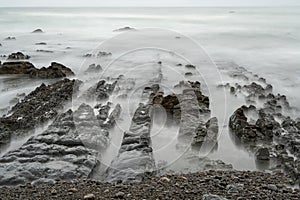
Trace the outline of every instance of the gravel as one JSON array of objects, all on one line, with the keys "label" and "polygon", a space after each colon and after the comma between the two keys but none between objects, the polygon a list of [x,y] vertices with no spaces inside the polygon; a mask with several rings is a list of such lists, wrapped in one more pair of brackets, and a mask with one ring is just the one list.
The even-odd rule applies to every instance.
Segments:
[{"label": "gravel", "polygon": [[0,199],[6,200],[13,199],[42,199],[44,200],[53,199],[138,199],[136,200],[145,199],[219,199],[252,199],[300,199],[300,190],[285,186],[289,184],[289,180],[284,174],[280,173],[270,174],[271,173],[244,171],[211,171],[213,170],[196,173],[176,175],[169,174],[159,177],[148,177],[140,183],[103,183],[88,179],[76,180],[71,182],[59,181],[52,185],[33,185],[29,184],[12,187],[0,187]]}]

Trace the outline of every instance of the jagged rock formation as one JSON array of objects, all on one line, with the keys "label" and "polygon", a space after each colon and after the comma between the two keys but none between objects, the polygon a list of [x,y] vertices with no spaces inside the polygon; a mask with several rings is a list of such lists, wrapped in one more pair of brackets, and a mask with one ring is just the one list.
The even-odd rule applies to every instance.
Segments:
[{"label": "jagged rock formation", "polygon": [[110,115],[105,117],[106,124],[101,123],[94,114],[93,108],[86,104],[81,104],[75,112],[71,110],[57,116],[53,123],[42,133],[36,136],[31,137],[28,141],[19,148],[13,151],[6,153],[0,160],[0,185],[12,185],[30,183],[53,183],[57,180],[69,180],[92,177],[96,170],[100,165],[101,153],[109,146],[109,129],[112,127],[120,112],[120,105],[117,105]]},{"label": "jagged rock formation", "polygon": [[240,80],[246,81],[244,87],[237,83],[233,86],[228,83],[223,87],[230,89],[230,92],[235,95],[240,94],[245,95],[246,103],[251,104],[248,106],[243,106],[237,109],[230,118],[229,125],[233,134],[240,140],[243,146],[254,153],[258,162],[264,162],[273,161],[272,169],[285,171],[295,181],[300,181],[300,167],[299,157],[300,147],[299,136],[300,130],[298,125],[297,127],[297,119],[293,119],[288,116],[293,109],[287,100],[286,96],[280,94],[276,95],[272,94],[273,86],[267,83],[266,79],[260,77],[250,72],[243,68],[237,68],[237,70],[234,77]]},{"label": "jagged rock formation", "polygon": [[52,62],[50,66],[47,68],[43,67],[40,69],[32,70],[29,75],[31,76],[29,77],[40,78],[60,78],[64,77],[73,76],[75,75],[73,71],[69,68],[64,66],[64,65],[54,62]]},{"label": "jagged rock formation", "polygon": [[124,133],[123,139],[120,150],[118,155],[112,162],[107,172],[108,173],[107,178],[108,181],[122,181],[126,182],[131,181],[141,181],[146,173],[150,173],[155,170],[155,164],[152,151],[151,144],[150,132],[151,124],[151,106],[149,105],[140,104],[135,113],[132,119],[132,122],[129,131]]},{"label": "jagged rock formation", "polygon": [[91,64],[87,69],[86,71],[85,69],[85,73],[97,73],[103,70],[102,69],[102,68],[100,64],[95,65],[97,64]]},{"label": "jagged rock formation", "polygon": [[152,151],[150,134],[152,122],[152,107],[151,103],[155,95],[159,90],[159,84],[155,84],[149,87],[145,87],[141,98],[148,99],[147,104],[140,103],[134,114],[129,130],[124,133],[122,143],[117,156],[112,162],[110,166],[107,171],[107,180],[111,182],[119,181],[128,182],[135,182],[140,181],[144,178],[146,174],[151,173],[155,170],[155,163]]},{"label": "jagged rock formation", "polygon": [[117,81],[115,81],[112,83],[108,83],[104,80],[100,80],[98,83],[91,87],[83,94],[81,98],[83,98],[88,101],[102,101],[107,100],[114,90],[115,87],[117,83]]},{"label": "jagged rock formation", "polygon": [[44,123],[58,115],[58,110],[62,109],[65,103],[71,100],[72,96],[74,92],[78,91],[79,82],[74,80],[65,79],[48,86],[44,84],[38,87],[24,98],[21,102],[18,103],[12,108],[7,116],[0,118],[0,145],[7,143],[10,139],[11,135],[22,135],[31,130],[42,123]]},{"label": "jagged rock formation", "polygon": [[36,68],[32,63],[23,61],[18,61],[20,62],[6,62],[1,65],[1,62],[0,65],[0,74],[12,74],[29,75],[29,77],[34,78],[50,79],[51,78],[63,78],[69,76],[73,76],[75,75],[73,71],[69,68],[61,64],[53,62],[51,64],[48,68],[43,67],[40,69]]}]

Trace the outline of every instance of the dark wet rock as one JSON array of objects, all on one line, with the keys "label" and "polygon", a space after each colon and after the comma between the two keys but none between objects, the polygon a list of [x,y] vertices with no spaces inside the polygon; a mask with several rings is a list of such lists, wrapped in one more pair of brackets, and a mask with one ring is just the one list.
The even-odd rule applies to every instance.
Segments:
[{"label": "dark wet rock", "polygon": [[129,93],[134,89],[135,84],[135,80],[132,78],[126,78],[122,75],[120,75],[117,79],[116,77],[117,84],[115,86],[114,93],[116,93],[118,94],[118,98],[127,98]]},{"label": "dark wet rock", "polygon": [[33,64],[29,63],[31,62],[19,61],[21,62],[6,62],[1,65],[0,66],[0,74],[28,74],[32,71],[36,69]]},{"label": "dark wet rock", "polygon": [[18,53],[13,53],[9,55],[7,59],[10,60],[26,60],[30,58],[30,56],[26,55],[21,52],[16,52]]},{"label": "dark wet rock", "polygon": [[97,57],[111,56],[113,54],[110,52],[99,51],[97,55]]},{"label": "dark wet rock", "polygon": [[69,76],[73,76],[75,75],[73,71],[69,68],[64,66],[64,65],[58,63],[52,62],[50,66],[47,68],[44,67],[40,69],[37,69],[34,65],[29,62],[21,61],[17,61],[19,62],[6,62],[1,65],[0,66],[0,74],[17,74],[28,75],[33,78],[61,78]]},{"label": "dark wet rock", "polygon": [[119,105],[121,104],[117,104],[113,110],[110,114],[105,122],[104,124],[103,122],[103,126],[108,128],[112,128],[115,125],[116,121],[119,117],[122,110],[121,106]]},{"label": "dark wet rock", "polygon": [[33,31],[31,32],[33,33],[44,33],[42,29],[37,29]]},{"label": "dark wet rock", "polygon": [[[159,84],[153,84],[152,86],[148,86],[144,88],[142,95],[142,97],[148,100],[149,99],[149,103],[152,103],[153,101],[153,100],[157,94],[159,92],[160,88]],[[150,99],[148,98],[150,97]]]},{"label": "dark wet rock", "polygon": [[248,120],[244,112],[245,112],[245,108],[241,107],[242,108],[237,109],[234,113],[230,118],[229,122],[229,126],[231,129],[235,134],[236,135],[244,140],[255,140],[257,136],[257,127],[254,125],[248,123]]},{"label": "dark wet rock", "polygon": [[180,63],[176,64],[176,66],[183,66],[181,65],[183,64]]},{"label": "dark wet rock", "polygon": [[1,42],[0,44],[0,48],[2,46]]},{"label": "dark wet rock", "polygon": [[254,82],[253,82],[249,85],[244,85],[243,87],[243,91],[244,89],[247,93],[248,92],[249,95],[253,94],[256,95],[261,94],[265,94],[265,90],[261,85]]},{"label": "dark wet rock", "polygon": [[94,55],[89,53],[87,54],[85,54],[84,57],[92,57]]},{"label": "dark wet rock", "polygon": [[95,54],[89,53],[85,54],[84,57],[100,57],[98,58],[102,57],[105,57],[110,56],[113,54],[111,52],[99,51],[99,52]]},{"label": "dark wet rock", "polygon": [[188,69],[196,69],[196,66],[195,66],[191,64],[188,64],[184,66]]},{"label": "dark wet rock", "polygon": [[[74,113],[70,110],[58,116],[48,128],[47,130],[40,134],[32,137],[18,149],[6,153],[0,160],[0,185],[10,185],[23,184],[32,182],[36,184],[43,183],[55,182],[55,180],[72,180],[78,178],[88,178],[92,173],[95,167],[99,165],[98,156],[98,152],[90,148],[90,142],[99,142],[90,136],[100,134],[101,135],[99,127],[95,121],[89,119],[90,114],[86,114],[87,109],[87,105],[83,105]],[[89,113],[94,112],[91,108]],[[89,138],[88,142],[84,138]],[[100,143],[100,145],[108,145],[106,144]]]},{"label": "dark wet rock", "polygon": [[49,78],[47,79],[56,78],[62,78],[75,75],[73,71],[69,68],[59,63],[53,62],[52,62],[50,66],[47,68],[43,67],[40,69],[33,70],[29,73],[30,77],[37,78],[45,78],[43,79]]},{"label": "dark wet rock", "polygon": [[155,164],[152,151],[151,144],[150,130],[151,126],[151,106],[149,105],[140,104],[135,113],[132,119],[131,125],[129,130],[124,133],[123,139],[119,153],[116,158],[114,158],[107,172],[107,180],[111,182],[119,181],[128,182],[132,182],[141,181],[148,173],[152,173],[155,169]]},{"label": "dark wet rock", "polygon": [[45,53],[54,53],[54,51],[49,50],[45,50],[40,49],[36,50],[36,52]]},{"label": "dark wet rock", "polygon": [[161,65],[162,63],[162,61],[158,61],[158,64]]},{"label": "dark wet rock", "polygon": [[35,45],[47,45],[47,43],[45,42],[38,42],[40,43],[35,43]]},{"label": "dark wet rock", "polygon": [[4,39],[6,40],[16,40],[16,37],[12,37],[10,36],[6,38]]},{"label": "dark wet rock", "polygon": [[186,72],[185,75],[186,77],[191,76],[194,74],[191,72]]},{"label": "dark wet rock", "polygon": [[114,30],[114,32],[118,32],[127,31],[137,30],[131,27],[127,27],[129,26],[125,27]]},{"label": "dark wet rock", "polygon": [[189,83],[184,81],[180,81],[179,83],[174,86],[174,88],[189,88],[190,86],[190,84]]},{"label": "dark wet rock", "polygon": [[100,101],[107,100],[114,90],[117,83],[117,81],[115,81],[112,83],[108,83],[104,80],[100,80],[98,83],[88,89],[82,97],[83,98],[89,101]]},{"label": "dark wet rock", "polygon": [[88,69],[84,72],[89,73],[97,73],[103,70],[102,69],[102,68],[100,64],[96,65],[97,64],[93,64],[89,65]]},{"label": "dark wet rock", "polygon": [[255,154],[256,158],[256,159],[261,160],[270,160],[270,154],[268,148],[259,148]]},{"label": "dark wet rock", "polygon": [[216,117],[209,119],[205,124],[201,124],[200,122],[199,126],[195,129],[196,134],[193,139],[192,144],[191,144],[194,149],[198,149],[203,148],[206,150],[216,150],[218,141],[218,133],[219,129],[218,125],[218,121]]},{"label": "dark wet rock", "polygon": [[90,148],[100,150],[104,150],[108,147],[109,143],[109,134],[108,129],[104,128],[98,121],[96,115],[95,117],[94,111],[92,107],[84,103],[79,106],[78,110],[75,111],[73,116],[76,129],[78,133],[78,136],[82,142],[85,146]]},{"label": "dark wet rock", "polygon": [[63,108],[64,104],[71,100],[72,96],[78,89],[79,82],[74,80],[65,79],[52,84],[47,86],[43,84],[27,95],[22,101],[18,103],[11,109],[6,117],[0,118],[0,144],[6,144],[10,139],[11,135],[17,136],[20,135],[24,135],[31,130],[40,125],[52,119],[58,115],[58,111]]}]

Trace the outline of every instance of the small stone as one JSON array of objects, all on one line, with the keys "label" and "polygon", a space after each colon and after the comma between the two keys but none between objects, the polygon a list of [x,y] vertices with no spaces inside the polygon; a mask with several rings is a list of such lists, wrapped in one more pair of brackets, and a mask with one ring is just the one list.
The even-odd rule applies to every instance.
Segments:
[{"label": "small stone", "polygon": [[52,191],[51,189],[51,194],[54,195],[58,194],[57,193],[57,192],[54,188]]},{"label": "small stone", "polygon": [[170,182],[170,179],[166,177],[163,177],[159,180],[162,182]]},{"label": "small stone", "polygon": [[124,192],[117,192],[115,195],[116,198],[123,198],[125,194]]},{"label": "small stone", "polygon": [[95,195],[91,193],[92,194],[88,194],[84,196],[84,199],[87,200],[94,200],[95,199]]},{"label": "small stone", "polygon": [[78,191],[76,188],[71,188],[67,191],[70,192],[74,193]]},{"label": "small stone", "polygon": [[109,193],[109,189],[105,189],[107,190],[104,190],[104,193]]},{"label": "small stone", "polygon": [[274,191],[277,191],[278,189],[276,185],[272,184],[268,184],[267,187],[267,189]]}]

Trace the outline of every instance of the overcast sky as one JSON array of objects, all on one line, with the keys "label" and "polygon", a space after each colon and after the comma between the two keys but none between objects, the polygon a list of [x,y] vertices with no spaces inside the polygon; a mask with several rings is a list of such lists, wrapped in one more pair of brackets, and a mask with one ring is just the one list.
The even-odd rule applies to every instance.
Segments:
[{"label": "overcast sky", "polygon": [[77,6],[93,7],[96,6],[129,6],[127,7],[134,6],[217,6],[270,6],[268,7],[277,6],[300,6],[300,0],[0,0],[0,7],[9,7],[32,6]]}]

